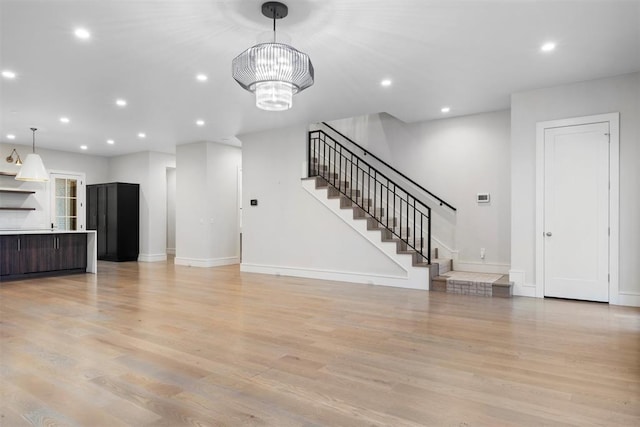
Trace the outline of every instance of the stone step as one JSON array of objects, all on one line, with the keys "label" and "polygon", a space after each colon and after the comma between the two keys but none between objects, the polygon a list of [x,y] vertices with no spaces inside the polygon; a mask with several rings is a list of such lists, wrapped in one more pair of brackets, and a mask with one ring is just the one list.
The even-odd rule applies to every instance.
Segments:
[{"label": "stone step", "polygon": [[508,275],[481,273],[451,271],[442,275],[432,278],[431,283],[431,291],[453,293],[466,295],[485,296],[504,297],[508,298],[512,297],[513,282],[509,282]]}]

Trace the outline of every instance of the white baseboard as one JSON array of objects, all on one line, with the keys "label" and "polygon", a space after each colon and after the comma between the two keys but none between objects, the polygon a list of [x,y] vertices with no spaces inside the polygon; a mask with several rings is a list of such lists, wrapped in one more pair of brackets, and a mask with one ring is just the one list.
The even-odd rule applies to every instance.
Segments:
[{"label": "white baseboard", "polygon": [[170,255],[175,255],[176,251],[176,249],[174,248],[167,248],[166,251],[167,254]]},{"label": "white baseboard", "polygon": [[536,290],[535,286],[527,285],[518,285],[514,284],[512,290],[513,295],[515,296],[536,297]]},{"label": "white baseboard", "polygon": [[431,236],[432,244],[432,251],[436,246],[438,249],[438,258],[448,258],[458,260],[459,251],[454,249],[443,243],[440,239],[433,235]]},{"label": "white baseboard", "polygon": [[210,258],[208,259],[191,258],[181,257],[175,257],[174,264],[179,265],[194,267],[200,267],[205,268],[214,267],[237,264],[239,263],[239,257]]},{"label": "white baseboard", "polygon": [[408,277],[385,275],[379,275],[356,272],[350,272],[303,268],[242,263],[239,269],[243,272],[266,274],[280,276],[278,275],[297,277],[316,279],[385,286],[414,289],[428,290],[428,280],[424,280],[422,284],[412,284]]},{"label": "white baseboard", "polygon": [[509,276],[509,280],[514,283],[514,285],[520,286],[524,286],[525,284],[525,271],[521,270],[513,270],[513,269],[508,272]]},{"label": "white baseboard", "polygon": [[623,292],[618,292],[618,298],[616,304],[617,305],[627,306],[640,307],[640,293],[634,292]]},{"label": "white baseboard", "polygon": [[141,262],[157,262],[166,261],[167,258],[166,253],[156,254],[144,254],[140,253],[138,257],[138,261]]},{"label": "white baseboard", "polygon": [[513,295],[517,296],[536,297],[536,289],[535,285],[526,284],[525,279],[525,271],[521,270],[509,270],[509,279],[513,284],[513,290],[512,288]]},{"label": "white baseboard", "polygon": [[461,271],[471,272],[484,273],[509,274],[509,264],[488,263],[484,263],[463,261],[458,261],[454,260],[453,264],[454,270]]}]

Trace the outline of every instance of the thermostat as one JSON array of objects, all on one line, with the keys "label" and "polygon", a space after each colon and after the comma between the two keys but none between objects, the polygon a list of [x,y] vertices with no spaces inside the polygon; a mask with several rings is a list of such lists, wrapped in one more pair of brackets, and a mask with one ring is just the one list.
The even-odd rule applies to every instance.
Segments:
[{"label": "thermostat", "polygon": [[477,203],[490,203],[490,194],[488,193],[477,193]]}]

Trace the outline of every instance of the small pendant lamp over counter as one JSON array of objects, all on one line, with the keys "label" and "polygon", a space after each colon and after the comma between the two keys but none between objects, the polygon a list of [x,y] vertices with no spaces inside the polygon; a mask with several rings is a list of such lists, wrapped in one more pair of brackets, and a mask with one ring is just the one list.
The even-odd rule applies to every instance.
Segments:
[{"label": "small pendant lamp over counter", "polygon": [[35,133],[38,128],[30,128],[33,133],[33,153],[28,154],[15,178],[17,180],[39,182],[46,182],[49,180],[49,176],[45,168],[41,158],[35,151]]},{"label": "small pendant lamp over counter", "polygon": [[314,68],[308,55],[286,44],[276,42],[276,20],[286,17],[288,13],[287,6],[279,2],[267,2],[262,5],[262,14],[268,18],[273,19],[273,41],[256,45],[244,51],[232,60],[232,76],[244,89],[255,94],[257,108],[269,111],[282,111],[292,108],[293,95],[313,85],[314,81]]}]

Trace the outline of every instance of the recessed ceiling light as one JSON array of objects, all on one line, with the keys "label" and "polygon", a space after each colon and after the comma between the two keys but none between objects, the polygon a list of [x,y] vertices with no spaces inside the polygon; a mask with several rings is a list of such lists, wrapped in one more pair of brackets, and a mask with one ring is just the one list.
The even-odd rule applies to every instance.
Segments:
[{"label": "recessed ceiling light", "polygon": [[59,121],[66,124],[70,122],[70,119],[67,117],[60,117]]},{"label": "recessed ceiling light", "polygon": [[204,126],[205,125],[205,121],[200,119],[198,120],[196,120],[196,125],[200,126]]},{"label": "recessed ceiling light", "polygon": [[442,107],[441,110],[442,113],[446,113],[450,112],[450,107],[446,106],[444,107]]},{"label": "recessed ceiling light", "polygon": [[115,142],[113,139],[109,139],[105,142],[107,142],[107,144],[113,145]]},{"label": "recessed ceiling light", "polygon": [[86,145],[82,145],[79,147],[83,150],[87,150],[88,148],[88,146]]},{"label": "recessed ceiling light", "polygon": [[393,82],[389,79],[385,79],[380,82],[381,86],[386,87],[390,86],[392,83]]},{"label": "recessed ceiling light", "polygon": [[86,29],[84,28],[76,28],[74,31],[74,35],[79,39],[85,40],[90,38],[91,37],[91,33]]},{"label": "recessed ceiling light", "polygon": [[548,43],[544,43],[540,48],[541,51],[544,52],[550,52],[556,49],[556,44],[553,42],[546,42]]},{"label": "recessed ceiling light", "polygon": [[13,79],[16,77],[16,73],[10,70],[3,70],[2,73],[1,73],[3,77],[9,79]]},{"label": "recessed ceiling light", "polygon": [[141,132],[136,135],[140,138],[146,138],[146,134],[142,132]]},{"label": "recessed ceiling light", "polygon": [[117,106],[123,107],[127,105],[127,101],[123,99],[118,99],[115,101]]},{"label": "recessed ceiling light", "polygon": [[200,73],[201,74],[197,74],[196,77],[197,80],[203,82],[208,80],[208,79],[207,75]]},{"label": "recessed ceiling light", "polygon": [[15,135],[13,134],[7,134],[6,137],[11,140],[14,140],[15,139]]}]

